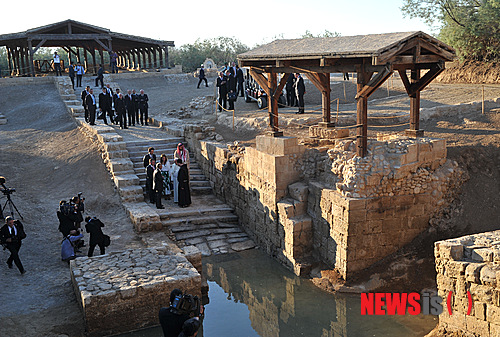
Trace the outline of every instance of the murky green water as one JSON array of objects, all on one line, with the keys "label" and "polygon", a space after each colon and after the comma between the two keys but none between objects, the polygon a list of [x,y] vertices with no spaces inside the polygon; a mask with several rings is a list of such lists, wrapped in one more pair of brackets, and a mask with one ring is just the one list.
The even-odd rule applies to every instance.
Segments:
[{"label": "murky green water", "polygon": [[[206,306],[202,337],[249,337],[253,336],[272,337],[319,336],[323,337],[344,336],[402,336],[406,337],[423,336],[433,329],[437,322],[435,316],[360,316],[360,295],[330,294],[315,287],[310,281],[299,278],[263,253],[257,250],[253,250],[236,254],[219,255],[204,259],[203,268],[209,284],[209,302]],[[122,336],[162,336],[161,329],[155,328]]]}]

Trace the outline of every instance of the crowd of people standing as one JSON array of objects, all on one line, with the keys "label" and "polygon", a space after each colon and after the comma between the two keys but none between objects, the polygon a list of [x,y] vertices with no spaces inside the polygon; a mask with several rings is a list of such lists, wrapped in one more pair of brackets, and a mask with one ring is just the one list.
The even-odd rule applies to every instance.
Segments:
[{"label": "crowd of people standing", "polygon": [[141,89],[138,95],[135,90],[128,90],[127,94],[123,95],[118,88],[115,93],[108,83],[105,87],[103,84],[97,100],[91,87],[87,86],[81,93],[82,105],[85,111],[85,121],[91,125],[95,125],[96,119],[102,119],[104,124],[108,125],[107,117],[109,117],[111,123],[118,125],[119,123],[121,129],[127,129],[131,126],[142,125],[148,125],[148,121],[149,99],[147,94]]},{"label": "crowd of people standing", "polygon": [[162,154],[158,163],[154,148],[150,147],[147,154],[143,158],[143,164],[146,171],[146,189],[150,203],[156,204],[157,209],[163,209],[162,198],[171,199],[181,207],[187,207],[191,204],[191,200],[189,182],[189,153],[182,143],[179,143],[173,155],[173,163],[171,164],[166,154]]}]

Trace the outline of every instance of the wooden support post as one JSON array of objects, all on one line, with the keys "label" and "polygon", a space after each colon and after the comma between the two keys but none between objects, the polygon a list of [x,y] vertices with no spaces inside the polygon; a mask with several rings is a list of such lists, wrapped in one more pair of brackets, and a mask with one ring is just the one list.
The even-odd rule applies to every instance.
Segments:
[{"label": "wooden support post", "polygon": [[84,61],[84,67],[87,73],[88,69],[88,58],[87,51],[84,47],[83,49]]},{"label": "wooden support post", "polygon": [[149,69],[149,66],[146,59],[146,50],[143,48],[142,47],[141,51],[143,63],[143,68],[145,69]]},{"label": "wooden support post", "polygon": [[322,122],[319,123],[319,126],[326,128],[335,126],[335,123],[331,123],[331,99],[330,95],[331,91],[330,84],[330,73],[322,73],[324,74],[319,74],[324,90],[322,90]]},{"label": "wooden support post", "polygon": [[160,68],[165,68],[169,65],[165,66],[164,63],[163,52],[161,47],[158,47],[159,58],[160,64]]},{"label": "wooden support post", "polygon": [[30,39],[28,39],[28,47],[29,57],[30,71],[30,75],[33,77],[35,77],[34,61],[33,52],[32,40]]},{"label": "wooden support post", "polygon": [[[415,92],[410,95],[410,129],[406,131],[406,134],[412,136],[416,137],[420,137],[424,134],[423,130],[419,130],[419,122],[420,100],[420,90],[416,90]],[[411,69],[411,85],[419,82],[420,78],[420,69]]]},{"label": "wooden support post", "polygon": [[273,72],[267,74],[268,86],[270,95],[268,95],[268,109],[270,121],[270,134],[275,137],[283,136],[283,132],[280,132],[278,126],[278,103],[279,93],[277,93],[277,74]]},{"label": "wooden support post", "polygon": [[104,63],[104,51],[101,47],[101,49],[99,49],[100,63],[101,65],[102,63],[104,70],[106,67]]},{"label": "wooden support post", "polygon": [[11,52],[11,48],[8,46],[6,47],[7,51],[8,62],[9,70],[9,76],[12,76],[13,72],[13,62]]},{"label": "wooden support post", "polygon": [[94,50],[93,48],[91,53],[93,61],[94,73],[97,73],[96,61],[96,57],[95,48]]},{"label": "wooden support post", "polygon": [[148,69],[154,68],[152,64],[151,50],[149,47],[146,52],[147,52],[148,60]]},{"label": "wooden support post", "polygon": [[168,52],[168,48],[169,47],[165,46],[162,48],[164,49],[165,57],[165,67],[168,68],[169,68],[169,63]]},{"label": "wooden support post", "polygon": [[[367,96],[359,96],[357,102],[357,143],[356,154],[361,157],[366,156],[367,152]],[[369,81],[369,73],[365,72],[363,64],[357,67],[357,89],[358,95]]]},{"label": "wooden support post", "polygon": [[24,48],[20,48],[19,54],[21,63],[21,73],[23,76],[26,72],[25,57],[24,52]]},{"label": "wooden support post", "polygon": [[153,47],[152,50],[153,56],[154,68],[157,69],[159,68],[157,61],[157,52],[156,48]]}]

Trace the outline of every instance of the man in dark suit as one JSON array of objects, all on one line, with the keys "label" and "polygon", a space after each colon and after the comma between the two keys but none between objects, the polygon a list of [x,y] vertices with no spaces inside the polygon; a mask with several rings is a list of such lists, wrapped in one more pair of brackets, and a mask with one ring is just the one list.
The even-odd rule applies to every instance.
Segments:
[{"label": "man in dark suit", "polygon": [[295,78],[294,73],[290,74],[288,78],[285,86],[286,90],[287,105],[288,107],[292,107],[296,105],[296,100],[295,87],[294,89],[295,83]]},{"label": "man in dark suit", "polygon": [[132,125],[135,126],[135,105],[131,90],[127,90],[127,94],[124,98],[124,100],[127,112],[129,124],[130,127]]},{"label": "man in dark suit", "polygon": [[102,112],[103,120],[106,125],[108,125],[106,116],[107,114],[110,118],[111,123],[113,121],[112,117],[111,98],[108,94],[107,90],[104,86],[102,90],[102,91],[99,95],[99,107]]},{"label": "man in dark suit", "polygon": [[161,170],[162,168],[161,162],[156,164],[156,169],[153,174],[153,189],[155,194],[155,198],[156,204],[157,209],[163,209],[166,208],[162,205],[161,200],[162,195],[163,191],[163,178]]},{"label": "man in dark suit", "polygon": [[138,93],[137,95],[135,89],[132,90],[132,94],[134,105],[134,110],[135,120],[138,125],[140,121],[139,112]]},{"label": "man in dark suit", "polygon": [[88,257],[92,257],[96,245],[98,245],[100,249],[100,255],[104,255],[105,253],[104,235],[101,228],[105,226],[99,219],[93,218],[93,219],[88,216],[85,219],[86,223],[85,228],[86,228],[86,232],[90,234]]},{"label": "man in dark suit", "polygon": [[104,71],[102,63],[98,71],[97,78],[95,80],[95,86],[98,87],[98,83],[100,80],[101,86],[101,88],[104,88],[103,77],[104,79]]},{"label": "man in dark suit", "polygon": [[298,73],[295,74],[296,81],[295,86],[295,90],[297,98],[298,104],[299,109],[297,113],[300,114],[304,114],[304,95],[306,92],[303,77],[302,79],[301,75]]},{"label": "man in dark suit", "polygon": [[86,98],[89,93],[90,87],[88,86],[82,91],[81,95],[82,103],[83,108],[84,106],[85,114],[85,120],[88,124],[89,120],[89,114],[88,109],[86,103]]},{"label": "man in dark suit", "polygon": [[146,190],[149,196],[150,203],[154,203],[155,201],[155,197],[153,187],[154,176],[155,168],[156,163],[154,159],[150,159],[149,164],[146,168]]},{"label": "man in dark suit", "polygon": [[[234,110],[234,101],[235,103],[237,97],[236,88],[236,80],[233,74],[229,69],[227,72],[226,70],[227,85],[227,89],[229,106],[229,110]],[[229,68],[232,69],[234,68]]]},{"label": "man in dark suit", "polygon": [[90,89],[89,93],[86,97],[86,102],[87,108],[89,112],[89,124],[91,125],[95,125],[96,113],[96,100],[93,94],[93,89]]},{"label": "man in dark suit", "polygon": [[119,120],[121,130],[122,129],[128,129],[127,124],[125,103],[122,95],[119,91],[119,89],[117,89],[117,94],[115,95],[115,99],[114,103],[115,109],[117,116],[115,119],[115,123],[117,118]]},{"label": "man in dark suit", "polygon": [[22,241],[26,236],[22,223],[18,220],[14,220],[14,218],[8,215],[5,220],[5,224],[0,230],[0,242],[4,247],[10,251],[10,255],[7,261],[8,268],[13,268],[13,262],[15,263],[21,274],[25,274],[25,270],[19,257],[19,251],[22,245]]},{"label": "man in dark suit", "polygon": [[149,101],[147,94],[145,94],[143,88],[142,90],[141,88],[140,93],[137,97],[138,107],[140,111],[140,115],[141,125],[148,125],[148,99]]},{"label": "man in dark suit", "polygon": [[225,110],[227,106],[227,79],[223,72],[220,72],[216,82],[216,86],[218,87],[219,95],[219,111],[221,112],[223,107]]},{"label": "man in dark suit", "polygon": [[149,147],[148,150],[148,154],[146,154],[143,158],[143,165],[145,169],[149,164],[150,163],[150,159],[152,159],[156,161],[156,154],[154,154],[155,149],[153,147]]},{"label": "man in dark suit", "polygon": [[70,79],[72,83],[72,87],[74,91],[75,88],[75,73],[74,64],[72,63],[71,62],[68,68],[68,71]]},{"label": "man in dark suit", "polygon": [[244,97],[244,75],[242,69],[238,66],[240,65],[236,65],[236,72],[237,90],[237,95],[240,95],[240,97]]},{"label": "man in dark suit", "polygon": [[208,83],[205,74],[204,66],[202,63],[199,73],[199,81],[197,87],[199,90],[200,84],[203,82],[201,81],[205,81],[205,86],[208,87]]}]

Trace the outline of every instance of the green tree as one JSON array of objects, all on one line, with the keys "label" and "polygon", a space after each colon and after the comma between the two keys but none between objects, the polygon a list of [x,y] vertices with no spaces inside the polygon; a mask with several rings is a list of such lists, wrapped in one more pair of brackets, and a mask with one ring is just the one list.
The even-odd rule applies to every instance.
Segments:
[{"label": "green tree", "polygon": [[171,65],[177,64],[181,64],[184,70],[188,72],[195,71],[206,58],[212,58],[216,64],[221,65],[227,62],[235,61],[238,54],[248,51],[248,47],[236,38],[226,37],[219,37],[203,40],[197,40],[192,44],[185,44],[178,48],[172,48],[169,58]]},{"label": "green tree", "polygon": [[422,18],[429,26],[437,23],[441,26],[439,37],[445,42],[454,47],[457,51],[460,58],[484,61],[498,60],[500,57],[500,0],[404,0],[404,4],[401,9],[404,15],[413,18]]}]

